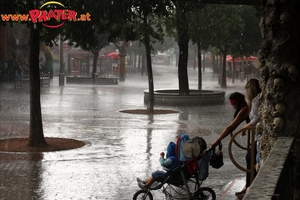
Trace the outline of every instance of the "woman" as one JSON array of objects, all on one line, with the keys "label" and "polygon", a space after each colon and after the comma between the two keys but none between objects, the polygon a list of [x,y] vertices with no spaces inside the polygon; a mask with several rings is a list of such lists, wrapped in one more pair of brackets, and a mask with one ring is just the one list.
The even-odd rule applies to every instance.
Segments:
[{"label": "woman", "polygon": [[[250,108],[249,119],[250,117],[250,122],[245,125],[244,128],[251,128],[256,127],[257,123],[261,120],[258,114],[258,106],[259,108],[261,102],[260,101],[257,95],[261,93],[261,89],[259,85],[259,81],[256,79],[250,79],[245,86],[246,92],[246,97],[248,101],[248,104]],[[250,185],[250,173],[247,173],[246,180],[246,185],[242,191],[236,193],[236,194],[239,198],[243,197],[246,192],[247,189]],[[256,158],[256,163],[257,165],[260,161],[258,154],[259,152],[259,145],[260,135],[256,134],[255,135],[255,140],[256,152],[255,150]],[[250,152],[249,150],[246,156],[247,165],[247,169],[251,168],[250,156]],[[245,132],[241,134],[245,135]],[[256,172],[255,175],[256,177]]]},{"label": "woman", "polygon": [[210,145],[213,147],[217,146],[221,141],[231,133],[244,121],[245,121],[248,123],[250,121],[248,115],[249,117],[249,106],[248,106],[244,95],[238,92],[235,92],[231,94],[229,98],[231,104],[235,110],[234,117],[233,121],[225,128],[217,139]]}]

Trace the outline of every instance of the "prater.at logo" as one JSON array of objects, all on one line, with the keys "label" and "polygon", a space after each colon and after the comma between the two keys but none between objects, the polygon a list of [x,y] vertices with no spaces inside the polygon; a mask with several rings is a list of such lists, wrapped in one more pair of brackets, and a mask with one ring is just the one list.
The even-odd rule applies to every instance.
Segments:
[{"label": "prater.at logo", "polygon": [[77,17],[78,13],[76,11],[69,9],[66,8],[62,3],[54,1],[49,1],[40,6],[38,9],[34,9],[29,11],[29,14],[1,14],[1,17],[2,21],[16,21],[14,22],[23,21],[30,21],[34,23],[42,23],[43,26],[50,28],[58,28],[62,26],[66,21],[70,21],[74,22],[79,21],[83,22],[86,21],[91,21],[91,16],[89,13],[81,14]]}]

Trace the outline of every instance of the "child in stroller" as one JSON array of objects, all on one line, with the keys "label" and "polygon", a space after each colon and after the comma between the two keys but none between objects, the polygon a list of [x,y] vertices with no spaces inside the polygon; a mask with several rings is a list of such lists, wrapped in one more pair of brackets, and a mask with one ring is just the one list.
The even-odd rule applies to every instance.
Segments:
[{"label": "child in stroller", "polygon": [[[172,170],[169,166],[168,172],[158,172],[164,174],[160,178],[155,177],[157,172],[153,172],[151,177],[143,181],[137,177],[138,185],[143,189],[135,193],[133,200],[140,199],[148,199],[152,200],[153,198],[151,191],[156,190],[163,188],[163,192],[165,195],[166,199],[216,199],[216,195],[214,191],[210,188],[206,187],[201,187],[202,181],[206,179],[208,175],[208,169],[211,149],[206,150],[206,143],[203,139],[198,137],[190,140],[186,134],[183,134],[177,141],[175,147],[175,158],[171,159],[173,163]],[[173,152],[174,148],[174,143],[171,142],[168,146]],[[150,185],[156,181],[160,183],[153,186]],[[194,189],[192,192],[189,186],[194,185]],[[167,157],[166,161],[169,159],[167,150]],[[174,168],[174,164],[178,163],[178,165]],[[163,160],[162,156],[159,160]],[[166,183],[166,187],[164,186]]]},{"label": "child in stroller", "polygon": [[175,154],[175,149],[176,145],[174,142],[170,142],[168,146],[167,145],[167,149],[166,160],[164,157],[164,152],[161,152],[160,155],[159,161],[161,165],[165,171],[159,171],[159,170],[152,173],[150,177],[143,181],[139,178],[137,178],[138,186],[143,190],[147,191],[147,190],[155,181],[159,182],[163,182],[170,174],[170,172],[176,168],[179,164],[179,161]]}]

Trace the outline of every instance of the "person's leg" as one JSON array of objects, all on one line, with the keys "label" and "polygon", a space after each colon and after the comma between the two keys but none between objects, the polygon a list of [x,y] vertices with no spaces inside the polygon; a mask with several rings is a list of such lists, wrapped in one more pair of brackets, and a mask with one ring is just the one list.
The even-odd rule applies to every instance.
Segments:
[{"label": "person's leg", "polygon": [[145,186],[148,188],[156,181],[154,179],[151,175],[147,180],[143,181],[145,182]]},{"label": "person's leg", "polygon": [[142,180],[141,178],[137,177],[136,179],[138,183],[140,182],[144,183],[149,179]]},{"label": "person's leg", "polygon": [[[250,173],[246,173],[246,184],[244,188],[239,192],[236,192],[235,195],[238,196],[246,193],[247,188],[250,186]],[[250,169],[251,167],[250,163],[251,164],[250,160],[251,158],[250,150],[248,150],[245,158],[246,160],[247,165],[247,169]]]},{"label": "person's leg", "polygon": [[138,185],[141,189],[145,191],[149,189],[151,185],[155,182],[155,179],[153,178],[153,174],[156,176],[157,173],[160,173],[158,172],[153,172],[151,176],[143,181],[141,180],[143,179],[137,178]]},{"label": "person's leg", "polygon": [[[247,169],[251,169],[251,154],[249,149],[246,156]],[[246,187],[247,189],[250,185],[250,173],[247,173],[246,176]]]}]

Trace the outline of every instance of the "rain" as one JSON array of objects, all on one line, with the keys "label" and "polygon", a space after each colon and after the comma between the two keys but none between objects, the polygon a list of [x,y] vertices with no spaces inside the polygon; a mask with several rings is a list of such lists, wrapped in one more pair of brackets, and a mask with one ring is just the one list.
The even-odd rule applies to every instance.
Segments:
[{"label": "rain", "polygon": [[[105,199],[109,200],[122,199],[131,199],[135,192],[139,190],[136,181],[136,176],[146,178],[151,172],[160,169],[158,159],[160,151],[165,151],[167,144],[171,141],[175,141],[178,134],[185,132],[192,136],[200,136],[204,138],[208,145],[213,141],[233,117],[233,110],[227,100],[230,93],[236,91],[244,92],[244,82],[237,81],[234,85],[229,82],[224,104],[204,106],[156,106],[155,108],[177,110],[181,113],[156,115],[152,116],[123,113],[119,110],[145,108],[143,100],[143,90],[147,89],[147,79],[136,72],[128,72],[126,82],[121,82],[117,85],[86,85],[66,84],[63,88],[58,85],[58,77],[54,76],[50,87],[41,87],[41,99],[44,133],[46,137],[55,137],[70,138],[85,141],[86,145],[82,148],[71,150],[36,154],[30,153],[10,153],[0,152],[0,159],[0,195],[0,199]],[[0,115],[1,139],[16,137],[24,137],[28,136],[29,120],[29,85],[25,85],[23,89],[15,89],[12,84],[2,82],[0,96],[1,108]],[[243,177],[244,173],[235,168],[226,154],[228,139],[224,139],[224,167],[218,170],[210,168],[209,177],[204,181],[203,185],[213,188],[219,197],[222,193],[222,189],[235,178]],[[155,89],[164,87],[177,88],[177,66],[153,65]],[[220,90],[217,77],[209,68],[203,74],[203,89]],[[196,69],[189,68],[190,89],[197,87],[197,76]],[[162,191],[157,191],[153,194],[155,199],[162,199]],[[241,153],[237,155],[243,160],[245,155]]]}]

